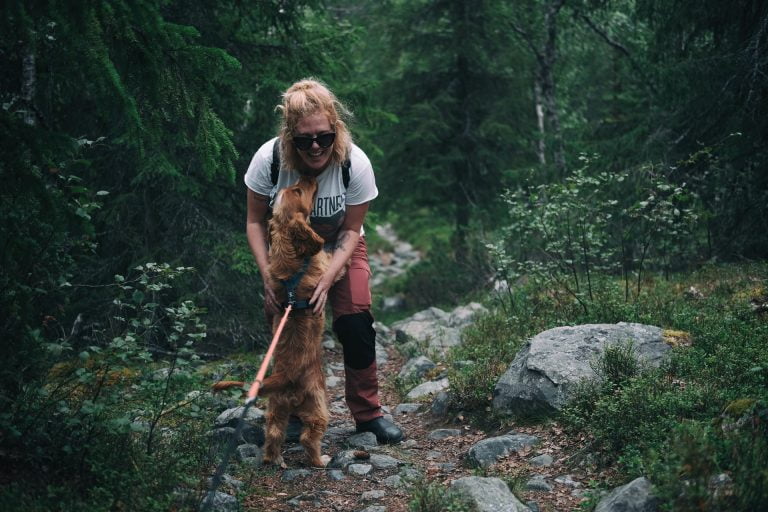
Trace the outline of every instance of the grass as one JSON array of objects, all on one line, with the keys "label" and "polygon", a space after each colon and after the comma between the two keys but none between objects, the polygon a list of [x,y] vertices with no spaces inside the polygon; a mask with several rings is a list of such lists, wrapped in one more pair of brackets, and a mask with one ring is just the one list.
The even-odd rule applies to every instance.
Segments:
[{"label": "grass", "polygon": [[[643,475],[655,482],[666,509],[682,510],[721,509],[758,509],[768,507],[768,474],[764,462],[768,457],[768,314],[757,312],[752,303],[764,299],[768,285],[768,263],[752,264],[706,266],[695,272],[674,275],[669,279],[649,274],[642,283],[641,294],[626,301],[621,281],[608,276],[592,276],[598,293],[585,310],[555,286],[532,282],[520,286],[507,295],[488,299],[494,310],[465,332],[463,345],[453,349],[447,357],[452,395],[452,407],[490,426],[505,422],[489,414],[494,385],[528,338],[551,327],[592,323],[638,322],[663,327],[665,339],[674,347],[669,362],[655,370],[638,364],[631,344],[617,345],[596,362],[595,372],[603,377],[601,382],[584,382],[561,417],[574,435],[586,434],[594,441],[593,450],[599,463],[617,468],[626,480]],[[732,479],[730,487],[714,496],[709,481],[721,473]],[[458,366],[457,361],[472,361]]]}]

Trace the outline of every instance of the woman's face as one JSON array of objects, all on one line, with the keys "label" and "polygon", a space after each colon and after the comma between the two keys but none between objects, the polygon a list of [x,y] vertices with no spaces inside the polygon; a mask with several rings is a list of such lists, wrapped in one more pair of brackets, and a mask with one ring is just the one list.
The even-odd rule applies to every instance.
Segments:
[{"label": "woman's face", "polygon": [[[294,130],[293,136],[303,136],[313,138],[323,134],[331,133],[333,130],[327,115],[321,112],[317,112],[306,116],[300,119]],[[302,161],[308,170],[312,171],[316,174],[324,170],[330,161],[333,145],[327,148],[321,148],[316,140],[308,150],[303,150],[297,149]]]}]

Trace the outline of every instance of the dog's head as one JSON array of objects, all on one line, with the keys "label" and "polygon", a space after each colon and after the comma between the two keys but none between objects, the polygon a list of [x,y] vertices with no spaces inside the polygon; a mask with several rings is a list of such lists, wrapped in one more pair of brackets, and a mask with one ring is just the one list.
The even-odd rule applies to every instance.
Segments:
[{"label": "dog's head", "polygon": [[283,236],[288,238],[295,251],[297,257],[306,257],[314,255],[322,249],[324,241],[309,225],[309,219],[318,186],[315,178],[302,176],[296,184],[281,190],[277,199],[273,214],[272,223],[273,235]]}]

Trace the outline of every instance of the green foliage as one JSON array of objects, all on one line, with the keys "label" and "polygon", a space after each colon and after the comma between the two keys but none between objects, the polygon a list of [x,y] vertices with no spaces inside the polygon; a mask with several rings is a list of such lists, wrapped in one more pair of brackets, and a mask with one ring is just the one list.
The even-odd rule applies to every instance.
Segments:
[{"label": "green foliage", "polygon": [[39,478],[20,487],[6,488],[3,500],[14,499],[30,505],[30,509],[52,506],[63,510],[106,509],[122,506],[134,509],[165,509],[173,499],[171,492],[180,482],[195,485],[196,472],[207,456],[204,435],[211,420],[204,407],[204,394],[189,391],[202,386],[195,372],[199,360],[194,347],[206,334],[199,317],[201,312],[191,301],[169,302],[166,297],[172,283],[190,268],[172,268],[166,264],[147,263],[138,267],[128,276],[115,275],[111,303],[87,331],[43,345],[51,363],[56,362],[42,379],[27,382],[0,417],[3,432],[2,445],[12,461],[23,455],[25,471],[39,472]]},{"label": "green foliage", "polygon": [[655,481],[659,482],[658,491],[670,509],[684,511],[707,510],[756,510],[764,508],[768,501],[768,476],[764,462],[768,456],[768,432],[765,427],[768,413],[764,403],[753,402],[753,406],[739,415],[731,416],[725,413],[713,423],[701,422],[686,422],[676,427],[670,434],[668,442],[650,454],[648,467]]},{"label": "green foliage", "polygon": [[525,110],[521,96],[508,94],[511,89],[526,89],[525,74],[514,72],[518,48],[510,43],[509,14],[504,2],[482,2],[475,5],[439,0],[381,2],[369,8],[370,17],[364,20],[366,27],[378,37],[363,40],[365,71],[376,79],[376,99],[385,111],[392,113],[388,121],[377,125],[384,157],[375,159],[382,194],[378,202],[389,212],[411,220],[439,224],[443,218],[452,228],[454,245],[463,249],[464,241],[475,224],[493,223],[498,206],[498,191],[511,155],[519,154],[525,128],[509,121]]},{"label": "green foliage", "polygon": [[47,367],[41,346],[47,337],[58,330],[69,290],[68,283],[77,269],[76,260],[93,253],[95,229],[92,216],[97,215],[106,191],[92,192],[75,173],[87,167],[87,157],[93,153],[85,144],[46,130],[37,130],[0,110],[0,176],[4,184],[0,194],[0,303],[3,318],[0,327],[0,336],[4,341],[0,351],[4,364],[0,372],[0,409],[30,379],[36,379]]},{"label": "green foliage", "polygon": [[412,512],[471,512],[475,509],[469,500],[455,493],[436,482],[432,482],[421,481],[415,483],[411,490],[411,498],[408,504],[408,510]]},{"label": "green foliage", "polygon": [[624,281],[624,301],[637,300],[641,292],[642,274],[647,268],[665,270],[682,266],[695,255],[692,235],[696,214],[691,207],[693,198],[685,187],[672,185],[665,177],[664,169],[651,166],[615,173],[593,170],[590,158],[582,157],[584,166],[574,171],[562,184],[555,182],[507,192],[505,196],[510,219],[499,242],[487,245],[496,258],[498,273],[509,281],[525,276],[565,293],[568,301],[575,301],[587,316],[593,306],[599,307],[610,299],[611,289],[600,286],[599,274],[621,273]]},{"label": "green foliage", "polygon": [[450,368],[448,377],[451,384],[452,405],[466,411],[476,411],[482,414],[489,410],[495,384],[511,362],[527,336],[531,335],[531,328],[522,316],[510,315],[499,312],[481,317],[463,333],[463,343],[450,351],[449,358]]},{"label": "green foliage", "polygon": [[631,341],[626,343],[622,343],[606,346],[604,351],[599,358],[591,363],[592,369],[595,373],[596,378],[601,381],[614,388],[619,387],[630,379],[636,376],[640,373],[641,365]]},{"label": "green foliage", "polygon": [[[749,301],[762,293],[766,275],[765,264],[732,267],[708,267],[680,282],[658,282],[652,285],[629,320],[640,320],[658,325],[673,325],[690,333],[694,345],[675,349],[669,362],[658,370],[638,368],[628,347],[619,345],[595,364],[596,373],[603,378],[582,383],[563,412],[563,419],[575,430],[587,433],[592,440],[591,447],[607,462],[617,462],[629,476],[646,475],[659,485],[666,505],[674,510],[699,510],[703,507],[715,510],[762,508],[767,500],[765,473],[758,460],[764,460],[767,445],[763,419],[766,397],[766,366],[768,355],[765,345],[766,327],[764,319],[749,308]],[[732,480],[716,492],[711,479],[723,472]],[[682,293],[692,286],[706,290],[705,297],[688,298]]]},{"label": "green foliage", "polygon": [[463,249],[455,247],[445,241],[434,240],[428,254],[420,261],[408,269],[405,283],[402,289],[410,306],[421,309],[432,306],[455,305],[464,297],[485,285],[491,274],[489,263],[486,255],[477,241],[471,238]]}]

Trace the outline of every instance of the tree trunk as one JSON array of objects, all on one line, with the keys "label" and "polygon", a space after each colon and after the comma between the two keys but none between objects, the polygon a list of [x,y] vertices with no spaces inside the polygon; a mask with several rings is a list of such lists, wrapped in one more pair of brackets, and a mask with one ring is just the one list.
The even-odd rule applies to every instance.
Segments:
[{"label": "tree trunk", "polygon": [[539,138],[537,142],[537,156],[540,164],[545,165],[546,163],[546,143],[545,139],[546,135],[545,128],[545,124],[544,107],[542,97],[542,86],[538,77],[534,81],[534,95],[535,109],[537,120],[537,125],[539,134]]},{"label": "tree trunk", "polygon": [[554,146],[553,150],[555,165],[561,176],[565,176],[566,170],[566,163],[564,146],[556,98],[554,72],[554,66],[557,59],[557,16],[565,0],[555,0],[547,3],[544,19],[544,28],[546,32],[546,38],[542,57],[539,61],[540,77],[542,85],[542,95],[549,126],[553,136]]},{"label": "tree trunk", "polygon": [[22,75],[21,94],[24,105],[23,118],[23,122],[30,126],[37,126],[37,117],[34,105],[37,81],[36,72],[35,54],[32,41],[25,43],[22,52]]},{"label": "tree trunk", "polygon": [[473,183],[473,164],[475,160],[470,107],[469,103],[470,97],[470,80],[469,61],[463,45],[468,31],[468,7],[464,1],[457,0],[455,4],[456,14],[456,23],[455,34],[457,42],[456,71],[456,96],[458,119],[460,119],[456,127],[459,132],[456,139],[460,145],[462,158],[454,163],[454,194],[455,222],[454,245],[457,263],[465,262],[467,255],[467,237],[470,221],[470,204],[472,199]]}]

